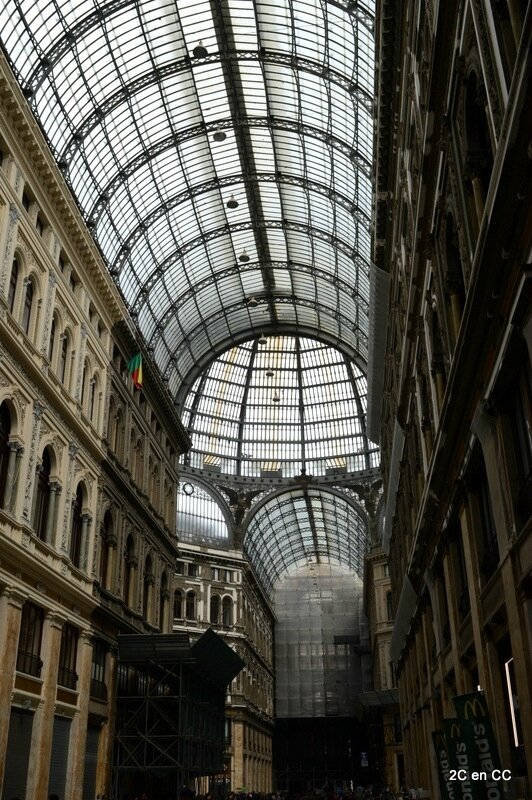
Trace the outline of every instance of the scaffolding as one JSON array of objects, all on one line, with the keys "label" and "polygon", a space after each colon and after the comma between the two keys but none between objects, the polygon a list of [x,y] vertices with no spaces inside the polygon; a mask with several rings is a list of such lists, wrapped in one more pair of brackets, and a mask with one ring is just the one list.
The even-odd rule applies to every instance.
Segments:
[{"label": "scaffolding", "polygon": [[226,687],[245,665],[214,631],[208,629],[191,648],[188,633],[120,636],[118,642],[119,659],[116,704],[115,742],[113,760],[113,800],[128,800],[145,791],[150,797],[177,798],[184,786],[188,787],[196,778],[221,773],[224,762],[224,716]]}]

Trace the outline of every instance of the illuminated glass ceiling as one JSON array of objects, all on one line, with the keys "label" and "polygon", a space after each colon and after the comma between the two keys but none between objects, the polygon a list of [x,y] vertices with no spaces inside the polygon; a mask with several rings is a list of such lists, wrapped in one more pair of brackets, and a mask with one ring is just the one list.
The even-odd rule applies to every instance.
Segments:
[{"label": "illuminated glass ceiling", "polygon": [[300,337],[272,336],[246,342],[225,352],[197,379],[184,404],[183,421],[192,438],[192,449],[185,462],[197,468],[214,469],[228,475],[294,477],[304,472],[313,476],[355,472],[379,466],[379,451],[366,437],[367,380],[360,368],[336,349],[315,340]]},{"label": "illuminated glass ceiling", "polygon": [[367,358],[371,196],[373,65],[373,3],[350,0],[172,0],[2,0],[2,41],[18,78],[149,348],[174,394],[189,375],[228,347],[263,331],[320,335],[321,339],[341,344],[363,366]]},{"label": "illuminated glass ceiling", "polygon": [[258,508],[249,525],[245,535],[244,548],[264,588],[270,593],[276,581],[287,572],[302,565],[331,563],[349,567],[362,578],[367,547],[367,528],[365,519],[353,504],[339,494],[314,488],[294,490],[268,500]]}]

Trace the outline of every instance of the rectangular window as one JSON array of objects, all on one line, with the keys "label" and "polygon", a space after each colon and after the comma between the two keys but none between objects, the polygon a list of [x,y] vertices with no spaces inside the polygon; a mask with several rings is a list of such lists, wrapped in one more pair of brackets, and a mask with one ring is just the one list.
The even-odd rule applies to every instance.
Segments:
[{"label": "rectangular window", "polygon": [[198,575],[198,568],[196,564],[189,563],[188,566],[188,576],[191,577],[197,577]]},{"label": "rectangular window", "polygon": [[19,671],[35,677],[40,677],[42,664],[40,657],[43,624],[44,618],[44,610],[28,602],[24,604],[22,612],[16,669]]},{"label": "rectangular window", "polygon": [[105,681],[105,674],[107,647],[106,643],[100,640],[94,640],[93,649],[91,671],[91,678],[90,693],[91,697],[104,701],[107,701],[107,689]]},{"label": "rectangular window", "polygon": [[61,642],[58,675],[58,684],[70,689],[75,689],[78,677],[76,671],[77,649],[79,633],[77,629],[68,623],[63,626]]},{"label": "rectangular window", "polygon": [[184,575],[184,562],[180,561],[176,561],[176,574],[180,575]]},{"label": "rectangular window", "polygon": [[483,556],[481,562],[481,570],[486,580],[488,580],[497,568],[500,559],[496,529],[493,514],[492,505],[487,476],[483,462],[482,462],[479,481],[479,504],[482,530],[483,548]]},{"label": "rectangular window", "polygon": [[219,568],[214,568],[213,566],[212,571],[212,579],[216,581],[219,581],[220,579],[220,572]]}]

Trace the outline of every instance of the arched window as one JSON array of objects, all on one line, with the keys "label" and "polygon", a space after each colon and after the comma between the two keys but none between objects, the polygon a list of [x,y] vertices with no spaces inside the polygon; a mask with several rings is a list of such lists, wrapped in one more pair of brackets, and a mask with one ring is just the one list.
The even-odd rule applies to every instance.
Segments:
[{"label": "arched window", "polygon": [[35,517],[34,528],[36,534],[43,542],[46,538],[46,531],[47,527],[50,498],[50,485],[51,463],[49,448],[47,447],[43,452],[41,468],[38,473],[36,489]]},{"label": "arched window", "polygon": [[8,294],[8,306],[10,313],[13,313],[16,295],[19,273],[19,267],[18,260],[15,258],[13,261],[10,279]]},{"label": "arched window", "polygon": [[195,620],[196,616],[196,596],[194,591],[188,591],[186,597],[186,607],[185,611],[187,620]]},{"label": "arched window", "polygon": [[166,627],[167,607],[169,595],[168,586],[168,578],[166,572],[163,572],[161,579],[160,597],[159,608],[159,628],[163,631]]},{"label": "arched window", "polygon": [[233,600],[228,596],[224,596],[222,604],[222,623],[224,627],[231,627],[233,624]]},{"label": "arched window", "polygon": [[87,393],[88,373],[89,366],[87,361],[84,362],[81,384],[80,404],[83,408],[84,401]]},{"label": "arched window", "polygon": [[115,402],[112,396],[109,401],[108,413],[107,426],[107,440],[112,450],[112,448],[115,436],[116,413]]},{"label": "arched window", "polygon": [[95,401],[98,384],[97,378],[95,373],[89,382],[89,387],[88,410],[88,416],[90,420],[94,422],[96,403]]},{"label": "arched window", "polygon": [[105,514],[101,531],[100,554],[99,574],[100,584],[103,588],[110,588],[110,578],[108,581],[109,555],[110,543],[113,538],[114,530],[113,518],[111,512],[107,511]]},{"label": "arched window", "polygon": [[392,592],[388,591],[386,594],[386,604],[387,620],[392,622],[393,618]]},{"label": "arched window", "polygon": [[51,325],[49,342],[48,351],[48,359],[51,363],[54,355],[55,342],[57,327],[56,316],[54,315],[52,319]]},{"label": "arched window", "polygon": [[34,293],[34,286],[31,279],[27,279],[26,290],[24,297],[24,301],[22,319],[22,327],[26,335],[29,335],[33,303]]},{"label": "arched window", "polygon": [[143,463],[143,457],[142,440],[138,439],[136,444],[135,451],[135,456],[136,460],[135,467],[135,473],[134,477],[139,487],[143,487],[143,472],[144,468]]},{"label": "arched window", "polygon": [[82,485],[78,484],[75,497],[72,504],[71,532],[70,545],[70,558],[73,564],[77,567],[81,567],[81,562],[83,545],[82,538],[82,522],[83,492]]},{"label": "arched window", "polygon": [[65,332],[60,336],[61,344],[58,368],[58,376],[62,384],[65,386],[68,375],[67,367],[68,365],[68,358],[70,347],[70,341],[68,333]]},{"label": "arched window", "polygon": [[131,597],[133,585],[133,576],[136,563],[135,549],[133,537],[130,534],[127,539],[126,545],[124,569],[124,602],[129,605],[132,605],[132,599]]},{"label": "arched window", "polygon": [[11,416],[6,401],[0,405],[0,508],[4,508],[5,492],[7,481],[7,475],[10,451],[9,446],[9,438],[11,430]]},{"label": "arched window", "polygon": [[183,619],[183,594],[181,590],[175,590],[174,593],[173,616],[177,619]]},{"label": "arched window", "polygon": [[215,594],[211,596],[210,603],[210,622],[215,625],[219,625],[220,609],[220,597]]},{"label": "arched window", "polygon": [[123,447],[124,443],[125,427],[123,414],[121,409],[117,410],[116,420],[115,439],[113,448],[116,455],[120,460],[123,456]]},{"label": "arched window", "polygon": [[152,616],[152,589],[154,581],[152,562],[151,556],[147,555],[145,563],[143,593],[143,614],[146,621],[151,622]]}]

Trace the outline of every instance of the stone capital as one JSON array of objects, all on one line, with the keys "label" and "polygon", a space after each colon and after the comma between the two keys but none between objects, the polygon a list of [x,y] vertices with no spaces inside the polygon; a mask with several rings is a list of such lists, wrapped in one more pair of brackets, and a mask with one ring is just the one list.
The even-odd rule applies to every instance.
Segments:
[{"label": "stone capital", "polygon": [[28,596],[20,592],[16,587],[8,586],[0,593],[1,596],[5,596],[8,604],[17,608],[22,608]]},{"label": "stone capital", "polygon": [[45,611],[45,619],[49,626],[56,629],[61,630],[67,621],[67,617],[53,610]]}]

